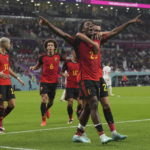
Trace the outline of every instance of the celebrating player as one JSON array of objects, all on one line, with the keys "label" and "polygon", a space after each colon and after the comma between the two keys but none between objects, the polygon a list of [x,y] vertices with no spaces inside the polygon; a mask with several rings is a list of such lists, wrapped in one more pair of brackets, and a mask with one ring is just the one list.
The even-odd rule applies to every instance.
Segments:
[{"label": "celebrating player", "polygon": [[73,141],[76,142],[80,142],[89,143],[90,139],[86,136],[85,131],[85,127],[89,119],[90,115],[97,131],[100,137],[101,142],[103,143],[107,143],[111,141],[113,140],[105,135],[101,124],[100,121],[98,110],[99,80],[99,71],[98,73],[99,68],[99,64],[98,55],[95,53],[99,53],[99,47],[100,41],[93,41],[89,39],[86,35],[92,36],[93,34],[92,25],[94,24],[90,21],[87,21],[82,24],[80,29],[87,35],[81,34],[76,35],[76,38],[73,37],[59,29],[42,17],[40,17],[40,24],[45,25],[46,25],[53,31],[58,35],[68,42],[68,43],[72,45],[76,51],[76,52],[80,66],[81,72],[81,82],[82,92],[86,101],[86,103],[80,116],[79,123],[76,134],[73,137]]},{"label": "celebrating player", "polygon": [[42,68],[42,70],[40,82],[40,94],[42,99],[41,100],[41,108],[40,106],[42,118],[41,126],[46,126],[46,117],[49,118],[50,116],[50,112],[49,110],[53,104],[54,99],[55,97],[58,80],[58,73],[59,69],[60,57],[58,53],[56,53],[57,45],[56,41],[51,39],[49,39],[45,41],[44,45],[45,51],[46,49],[46,54],[40,57],[38,63],[34,66],[30,67],[31,70],[36,70],[40,68]]},{"label": "celebrating player", "polygon": [[[67,109],[68,114],[69,118],[68,124],[71,124],[73,121],[73,101],[74,99],[77,100],[78,104],[77,109],[77,116],[78,118],[80,114],[82,109],[82,102],[79,98],[79,91],[80,93],[79,89],[80,73],[80,67],[78,62],[77,64],[77,61],[76,56],[74,51],[72,51],[72,55],[71,60],[70,60],[65,63],[64,64],[62,70],[62,75],[67,78],[66,89],[66,94],[65,98],[67,101],[68,102]],[[67,73],[65,72],[66,70],[67,72]]]},{"label": "celebrating player", "polygon": [[[79,60],[77,61],[80,63],[81,71],[81,76],[82,90],[84,94],[86,101],[86,105],[85,105],[80,117],[80,123],[78,126],[76,135],[73,136],[73,141],[84,142],[89,144],[90,140],[84,133],[85,133],[85,127],[89,119],[90,114],[91,118],[100,136],[100,139],[102,143],[107,143],[113,140],[112,139],[112,138],[107,137],[104,133],[102,126],[100,122],[98,111],[99,86],[99,80],[100,76],[99,71],[100,65],[100,51],[99,47],[100,43],[104,43],[107,39],[119,33],[129,25],[136,22],[141,22],[138,15],[138,17],[137,17],[118,27],[108,34],[97,34],[97,36],[91,37],[94,35],[93,32],[93,23],[90,21],[86,21],[81,24],[80,28],[80,32],[82,32],[83,33],[78,33],[75,38],[74,38],[53,25],[52,23],[48,22],[45,18],[41,17],[40,18],[40,24],[45,25],[46,25],[54,32],[59,36],[61,37],[73,46],[76,52],[77,56]],[[94,39],[94,41],[89,39],[92,38]],[[109,114],[109,112],[106,113]],[[113,139],[115,139],[114,136]]]},{"label": "celebrating player", "polygon": [[[113,140],[122,140],[126,138],[127,136],[119,134],[116,130],[116,128],[114,122],[113,116],[110,107],[110,103],[109,103],[107,87],[106,83],[102,75],[101,58],[101,54],[100,52],[99,59],[99,65],[100,82],[100,101],[102,105],[105,118],[109,126],[111,133],[112,131],[112,136]],[[140,15],[131,20],[118,27],[117,27],[111,31],[103,32],[101,30],[101,26],[95,25],[93,26],[94,30],[94,37],[101,39],[101,44],[103,44],[109,39],[113,37],[118,34],[131,24],[135,23],[139,23],[143,22],[139,19]]]},{"label": "celebrating player", "polygon": [[[3,123],[3,119],[14,109],[15,105],[15,95],[12,86],[11,82],[10,75],[17,79],[22,85],[25,85],[23,81],[14,73],[10,66],[9,61],[9,55],[7,53],[11,46],[10,41],[11,40],[5,37],[2,37],[0,40],[0,133],[3,133],[5,129],[4,130]],[[7,101],[8,105],[5,109],[4,105],[4,101]]]}]

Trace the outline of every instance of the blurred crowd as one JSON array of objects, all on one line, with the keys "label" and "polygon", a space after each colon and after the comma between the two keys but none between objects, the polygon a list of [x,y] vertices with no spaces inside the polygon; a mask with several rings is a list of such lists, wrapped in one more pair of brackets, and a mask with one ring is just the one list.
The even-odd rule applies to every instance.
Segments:
[{"label": "blurred crowd", "polygon": [[5,19],[5,23],[0,25],[0,37],[5,36],[12,38],[13,47],[13,51],[11,51],[13,68],[16,72],[20,73],[24,73],[28,74],[29,66],[33,65],[37,62],[38,58],[44,51],[42,43],[45,39],[49,38],[53,38],[57,40],[59,47],[58,49],[64,54],[65,53],[69,58],[71,47],[61,39],[52,33],[48,28],[43,26],[39,26],[35,13],[40,13],[41,16],[44,12],[45,17],[57,26],[69,34],[74,35],[78,30],[79,25],[83,19],[87,19],[92,18],[97,24],[101,25],[103,31],[109,31],[136,16],[140,13],[142,13],[141,19],[145,22],[141,25],[137,24],[131,26],[123,32],[111,40],[107,43],[101,48],[102,54],[102,65],[107,65],[105,64],[110,63],[114,71],[150,71],[150,43],[149,45],[150,37],[150,19],[149,21],[150,14],[148,10],[142,10],[138,11],[134,8],[127,10],[124,8],[116,8],[110,9],[110,7],[104,7],[104,8],[97,6],[87,7],[84,12],[83,9],[88,5],[82,5],[78,6],[70,3],[68,7],[67,3],[64,10],[64,6],[57,5],[57,10],[54,4],[50,9],[45,3],[42,10],[42,6],[38,7],[40,8],[29,9],[29,5],[25,3],[19,7],[9,7],[9,5],[0,8],[1,15],[10,15],[11,17]]}]

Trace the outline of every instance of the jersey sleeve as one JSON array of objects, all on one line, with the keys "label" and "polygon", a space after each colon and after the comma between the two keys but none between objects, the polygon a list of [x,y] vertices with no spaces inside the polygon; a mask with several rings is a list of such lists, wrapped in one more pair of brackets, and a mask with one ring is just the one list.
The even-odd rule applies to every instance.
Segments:
[{"label": "jersey sleeve", "polygon": [[43,56],[40,56],[38,60],[38,64],[41,65],[43,64]]},{"label": "jersey sleeve", "polygon": [[108,34],[104,34],[102,35],[101,44],[107,43],[106,42],[108,41],[109,35]]}]

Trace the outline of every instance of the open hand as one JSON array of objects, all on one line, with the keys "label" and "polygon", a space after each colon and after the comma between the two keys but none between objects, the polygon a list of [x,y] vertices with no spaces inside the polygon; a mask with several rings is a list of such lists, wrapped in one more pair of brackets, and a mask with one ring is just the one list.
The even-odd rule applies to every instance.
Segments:
[{"label": "open hand", "polygon": [[142,23],[144,22],[140,19],[141,15],[139,15],[137,16],[128,22],[133,23]]},{"label": "open hand", "polygon": [[39,16],[40,20],[39,21],[39,25],[47,25],[49,23],[48,20],[41,16]]}]

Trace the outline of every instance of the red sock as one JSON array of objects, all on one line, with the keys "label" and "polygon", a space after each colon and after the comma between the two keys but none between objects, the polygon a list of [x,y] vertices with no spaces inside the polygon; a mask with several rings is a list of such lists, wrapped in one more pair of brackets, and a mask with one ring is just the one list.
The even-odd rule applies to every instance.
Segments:
[{"label": "red sock", "polygon": [[116,130],[115,125],[116,124],[108,124],[111,132],[115,130]]},{"label": "red sock", "polygon": [[46,121],[46,117],[44,116],[42,116],[42,121]]},{"label": "red sock", "polygon": [[4,119],[0,119],[0,127],[4,127],[3,126],[2,120]]}]

